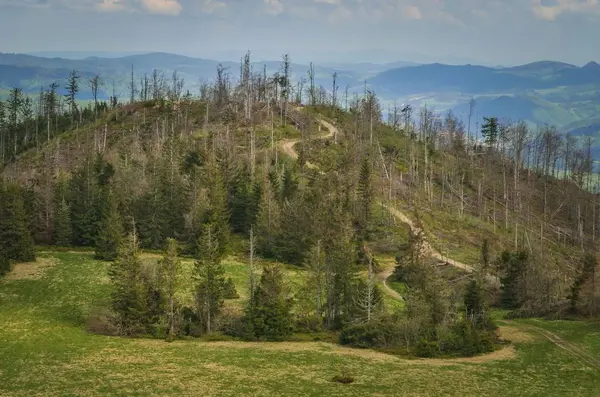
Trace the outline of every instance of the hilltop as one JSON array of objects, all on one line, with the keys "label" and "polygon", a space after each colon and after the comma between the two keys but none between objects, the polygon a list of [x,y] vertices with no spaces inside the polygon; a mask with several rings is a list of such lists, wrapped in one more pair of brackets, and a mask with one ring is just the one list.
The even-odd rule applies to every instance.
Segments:
[{"label": "hilltop", "polygon": [[[597,100],[600,77],[600,68],[596,62],[590,62],[581,67],[561,62],[543,61],[512,67],[494,67],[471,65],[418,64],[406,61],[377,63],[365,61],[359,63],[343,62],[319,64],[314,65],[315,84],[331,91],[333,86],[332,75],[337,73],[336,84],[342,97],[363,94],[366,82],[368,88],[377,92],[384,106],[403,103],[418,107],[425,105],[439,112],[451,109],[465,122],[468,118],[468,101],[474,97],[477,104],[473,111],[476,120],[493,115],[508,120],[525,120],[533,127],[544,124],[554,124],[564,132],[572,131],[574,123],[591,123],[599,109],[594,104]],[[58,82],[60,94],[64,94],[64,81],[71,70],[76,69],[85,79],[98,74],[103,82],[98,94],[102,100],[114,95],[123,98],[130,98],[131,74],[133,70],[136,96],[141,96],[144,76],[150,80],[156,70],[162,80],[169,81],[175,71],[184,82],[184,89],[196,94],[204,82],[211,82],[220,63],[233,82],[239,80],[239,64],[235,62],[196,58],[167,53],[143,54],[84,57],[76,59],[54,58],[22,54],[0,54],[0,98],[6,97],[9,89],[16,87],[31,95],[38,94],[42,86],[47,87],[53,82]],[[292,90],[296,93],[305,89],[310,67],[308,63],[290,63]],[[279,60],[252,61],[252,73],[272,75],[281,71]],[[83,84],[80,91],[82,100],[90,100],[91,94],[88,84]]]}]

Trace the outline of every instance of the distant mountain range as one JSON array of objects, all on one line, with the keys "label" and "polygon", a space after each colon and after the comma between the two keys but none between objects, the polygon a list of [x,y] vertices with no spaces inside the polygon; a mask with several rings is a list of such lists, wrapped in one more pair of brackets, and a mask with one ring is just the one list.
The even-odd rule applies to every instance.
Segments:
[{"label": "distant mountain range", "polygon": [[[426,105],[438,111],[452,110],[465,120],[469,110],[468,101],[473,97],[476,101],[474,122],[490,115],[512,120],[524,120],[533,125],[547,123],[577,134],[600,135],[600,65],[593,61],[581,67],[561,62],[543,61],[512,67],[496,67],[473,65],[418,64],[409,61],[348,63],[341,57],[339,61],[315,65],[316,79],[318,84],[330,89],[334,72],[338,72],[338,84],[343,91],[347,86],[350,92],[362,92],[365,83],[378,94],[385,106],[395,101],[399,104]],[[213,80],[218,63],[228,67],[233,79],[239,76],[239,63],[190,57],[166,53],[131,54],[124,56],[112,53],[89,53],[103,56],[84,57],[85,53],[72,54],[71,59],[49,56],[69,54],[64,53],[12,54],[0,53],[0,97],[4,96],[10,87],[20,87],[27,93],[37,93],[42,85],[46,86],[55,80],[62,84],[70,71],[75,68],[84,79],[99,73],[106,84],[100,94],[107,98],[114,87],[121,96],[126,96],[132,68],[137,80],[157,68],[168,77],[175,70],[185,79],[187,89],[196,90],[200,80]],[[265,64],[269,74],[280,69],[280,60],[253,63],[254,72],[261,72]],[[308,64],[293,63],[291,76],[296,80],[307,75]],[[80,99],[90,99],[89,87],[82,85]]]}]

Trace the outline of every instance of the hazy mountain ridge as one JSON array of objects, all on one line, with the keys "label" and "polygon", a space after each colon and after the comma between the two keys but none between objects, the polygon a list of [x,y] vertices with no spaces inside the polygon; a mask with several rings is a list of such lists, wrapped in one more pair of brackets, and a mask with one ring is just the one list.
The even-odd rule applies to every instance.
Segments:
[{"label": "hazy mountain ridge", "polygon": [[[331,91],[333,73],[337,73],[337,83],[340,91],[362,92],[365,82],[386,102],[410,103],[417,107],[425,104],[439,111],[453,109],[461,118],[466,119],[469,98],[476,98],[475,122],[483,117],[492,116],[514,120],[522,119],[532,124],[554,124],[563,130],[578,129],[579,133],[590,133],[595,127],[580,130],[581,126],[596,125],[589,120],[596,118],[600,108],[600,65],[594,61],[582,66],[552,61],[541,61],[512,67],[495,67],[475,65],[419,64],[406,61],[382,63],[373,62],[347,63],[342,59],[336,63],[315,64],[315,82]],[[233,81],[239,77],[239,62],[213,60],[166,53],[137,54],[118,57],[88,57],[80,59],[46,58],[32,55],[0,53],[0,96],[10,88],[18,87],[31,94],[39,92],[41,86],[57,81],[62,85],[70,70],[75,69],[86,79],[98,73],[105,84],[100,91],[101,98],[108,98],[113,89],[122,98],[129,96],[132,67],[137,85],[144,75],[149,75],[156,69],[162,71],[168,82],[174,70],[186,81],[186,88],[195,94],[200,81],[213,81],[219,63],[226,67]],[[252,61],[253,73],[262,73],[265,66],[269,76],[280,69],[280,60],[270,61]],[[292,80],[307,79],[308,64],[292,63]],[[80,99],[88,100],[91,96],[86,83],[81,83]]]}]

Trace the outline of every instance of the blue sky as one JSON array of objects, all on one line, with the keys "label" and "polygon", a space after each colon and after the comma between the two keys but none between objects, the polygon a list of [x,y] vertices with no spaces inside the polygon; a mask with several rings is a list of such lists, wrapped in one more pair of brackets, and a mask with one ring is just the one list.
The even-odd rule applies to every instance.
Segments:
[{"label": "blue sky", "polygon": [[0,0],[0,52],[60,51],[163,51],[203,57],[238,58],[245,49],[251,49],[258,58],[275,58],[288,51],[293,59],[301,61],[347,60],[362,61],[402,60],[425,62],[476,62],[495,65],[509,65],[549,59],[581,64],[600,59],[600,47],[596,45],[600,32],[600,0],[293,0]]}]

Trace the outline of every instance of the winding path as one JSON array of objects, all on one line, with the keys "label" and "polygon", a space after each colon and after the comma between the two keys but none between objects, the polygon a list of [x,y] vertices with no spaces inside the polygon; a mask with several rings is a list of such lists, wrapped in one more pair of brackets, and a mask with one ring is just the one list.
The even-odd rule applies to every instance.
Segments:
[{"label": "winding path", "polygon": [[[299,139],[284,139],[279,142],[279,146],[283,152],[292,158],[296,160],[298,159],[298,154],[294,148],[297,143],[301,142],[302,139],[298,138]],[[328,132],[325,134],[314,137],[313,139],[328,139],[335,136],[339,134],[339,130],[333,125],[319,118],[320,124],[325,127]],[[316,166],[307,161],[306,164],[307,167],[313,169],[317,168]],[[301,108],[297,108],[298,110],[303,109]]]},{"label": "winding path", "polygon": [[[538,333],[557,347],[565,351],[576,359],[581,363],[589,367],[600,371],[600,360],[574,344],[564,339],[552,332],[533,325],[518,325],[523,330]],[[474,268],[471,266],[444,256],[440,252],[433,248],[429,242],[424,241],[423,248],[423,254],[436,259],[442,262],[468,273],[473,273]],[[377,277],[381,282],[384,288],[384,292],[393,299],[399,301],[403,301],[403,297],[388,285],[387,280],[393,274],[394,268],[392,267],[378,274]],[[408,216],[396,208],[382,202],[381,204],[397,219],[408,225],[413,232],[419,232],[420,230]],[[294,159],[298,159],[298,154],[293,147],[302,140],[300,139],[288,139],[280,141],[279,145],[282,151]],[[327,139],[340,134],[339,130],[332,124],[320,118],[318,118],[319,123],[326,128],[329,132],[314,139]],[[485,277],[490,283],[497,284],[498,282],[497,278],[489,274]],[[513,347],[509,347],[501,350],[500,352],[511,351],[514,353]],[[483,356],[483,358],[493,357],[499,352],[495,352],[488,355]],[[317,167],[307,162],[307,167],[312,168]]]},{"label": "winding path", "polygon": [[[473,267],[447,257],[443,255],[438,251],[433,248],[429,242],[424,241],[423,254],[436,259],[442,262],[466,272],[473,273]],[[395,218],[408,225],[413,232],[421,231],[408,216],[399,210],[384,203],[381,203]],[[280,149],[286,154],[294,159],[298,159],[298,154],[294,147],[297,143],[301,142],[301,139],[284,139],[279,142]],[[393,273],[393,268],[378,274],[378,278],[381,280],[387,294],[397,300],[403,300],[401,295],[396,291],[389,287],[387,280]],[[328,139],[341,134],[337,127],[319,117],[318,121],[328,132],[312,139]],[[316,168],[316,166],[308,162],[305,164],[310,168]],[[496,282],[496,278],[488,275],[488,280]]]}]

